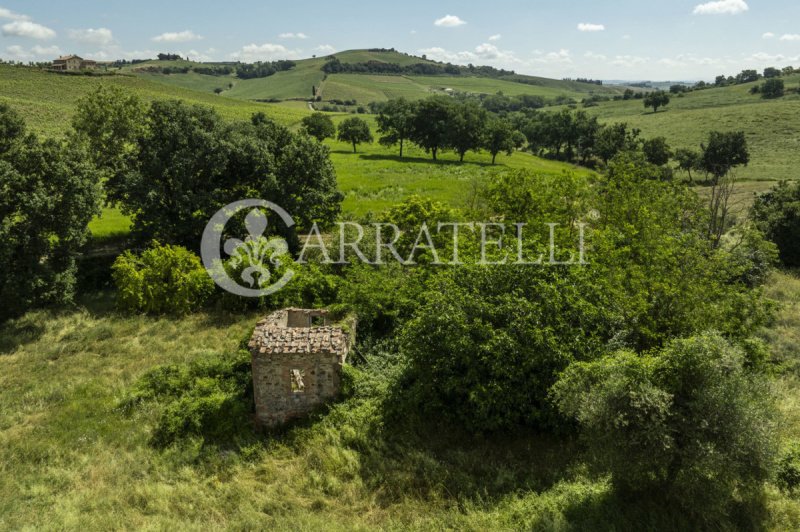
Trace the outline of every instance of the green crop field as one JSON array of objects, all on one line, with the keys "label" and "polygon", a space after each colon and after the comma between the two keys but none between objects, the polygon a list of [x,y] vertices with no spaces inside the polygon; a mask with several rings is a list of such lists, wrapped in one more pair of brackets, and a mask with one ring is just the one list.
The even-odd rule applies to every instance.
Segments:
[{"label": "green crop field", "polygon": [[[744,180],[775,180],[800,178],[800,173],[797,168],[797,159],[800,147],[800,95],[790,94],[775,100],[765,100],[748,92],[754,84],[744,84],[734,86],[691,92],[682,97],[672,96],[669,106],[655,114],[650,110],[645,110],[641,100],[605,102],[585,110],[605,123],[624,122],[641,130],[644,137],[664,136],[673,148],[685,147],[698,148],[711,130],[730,131],[741,130],[745,132],[751,153],[751,163],[745,168],[738,170],[738,175]],[[797,87],[800,82],[800,76],[785,77],[786,87]]]}]

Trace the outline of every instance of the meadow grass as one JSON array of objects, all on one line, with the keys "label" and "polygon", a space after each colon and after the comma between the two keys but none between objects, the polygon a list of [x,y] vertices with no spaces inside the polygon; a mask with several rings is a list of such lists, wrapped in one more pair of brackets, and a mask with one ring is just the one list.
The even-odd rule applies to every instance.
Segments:
[{"label": "meadow grass", "polygon": [[118,208],[112,207],[105,207],[99,216],[95,217],[89,224],[89,229],[93,238],[102,240],[125,236],[130,232],[131,220],[128,216],[124,215]]}]

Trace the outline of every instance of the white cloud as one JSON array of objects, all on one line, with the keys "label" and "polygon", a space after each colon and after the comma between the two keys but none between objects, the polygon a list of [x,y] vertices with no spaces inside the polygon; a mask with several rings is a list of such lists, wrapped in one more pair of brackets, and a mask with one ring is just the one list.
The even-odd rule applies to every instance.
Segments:
[{"label": "white cloud", "polygon": [[491,61],[495,66],[504,68],[522,64],[522,61],[515,56],[514,52],[500,49],[495,45],[490,43],[483,43],[475,47],[473,51],[452,51],[439,47],[434,47],[417,50],[417,54],[423,55],[432,60],[458,64],[479,63],[484,64]]},{"label": "white cloud", "polygon": [[754,68],[761,68],[767,63],[772,63],[777,64],[774,66],[783,66],[800,61],[800,55],[796,56],[788,56],[781,54],[770,54],[763,52],[757,52],[744,57],[737,63]]},{"label": "white cloud", "polygon": [[153,38],[153,42],[162,42],[177,43],[194,41],[203,39],[203,37],[192,32],[194,31],[186,30],[179,32],[167,32]]},{"label": "white cloud", "polygon": [[584,57],[593,61],[605,61],[607,60],[607,56],[589,51],[584,54]]},{"label": "white cloud", "polygon": [[501,39],[502,35],[500,34],[496,34],[491,36],[487,39],[491,42],[497,41]]},{"label": "white cloud", "polygon": [[15,13],[5,8],[0,8],[0,19],[4,19],[22,21],[30,20],[29,16]]},{"label": "white cloud", "polygon": [[318,54],[330,55],[336,52],[336,50],[333,46],[328,44],[323,44],[325,45],[320,45],[314,48],[314,51]]},{"label": "white cloud", "polygon": [[6,47],[6,52],[12,57],[18,60],[47,59],[52,59],[64,54],[58,46],[54,45],[45,47],[44,46],[36,45],[27,50],[21,46],[17,45]]},{"label": "white cloud", "polygon": [[187,57],[192,61],[201,62],[210,62],[214,60],[211,54],[212,54],[216,51],[212,48],[211,48],[204,52],[198,51],[194,49],[190,49],[186,54],[179,54]]},{"label": "white cloud", "polygon": [[454,63],[465,63],[474,62],[478,57],[475,53],[467,51],[456,52],[450,51],[440,47],[432,47],[418,50],[419,55],[425,55],[428,59],[438,61]]},{"label": "white cloud", "polygon": [[692,13],[701,15],[738,14],[748,11],[750,6],[743,0],[718,0],[697,5]]},{"label": "white cloud", "polygon": [[287,32],[285,33],[281,33],[278,38],[285,39],[307,39],[308,37],[309,36],[301,32],[295,33],[291,32]]},{"label": "white cloud", "polygon": [[230,54],[230,57],[235,60],[250,61],[268,61],[280,59],[297,59],[301,50],[290,50],[281,44],[266,43],[259,45],[253,43],[242,47],[240,51]]},{"label": "white cloud", "polygon": [[56,37],[56,32],[51,29],[39,24],[26,20],[16,20],[2,26],[2,31],[3,35],[8,36],[26,37],[35,39],[44,40],[50,39]]},{"label": "white cloud", "polygon": [[460,26],[466,24],[466,22],[457,16],[447,14],[447,15],[434,21],[434,25],[441,27],[455,27]]},{"label": "white cloud", "polygon": [[605,31],[605,27],[603,24],[585,23],[579,23],[577,27],[579,31],[584,32],[596,32]]},{"label": "white cloud", "polygon": [[113,35],[111,30],[106,28],[90,29],[77,29],[69,31],[69,36],[71,39],[81,43],[105,46],[113,42]]},{"label": "white cloud", "polygon": [[516,57],[514,52],[500,49],[495,45],[490,43],[483,43],[475,48],[475,55],[478,59],[497,61],[504,65],[508,65],[521,62]]},{"label": "white cloud", "polygon": [[15,58],[21,59],[26,57],[26,53],[22,46],[17,45],[13,45],[6,48],[6,52],[10,55]]},{"label": "white cloud", "polygon": [[800,41],[800,34],[785,34],[780,37],[781,42],[782,41]]},{"label": "white cloud", "polygon": [[628,34],[626,34],[622,36],[622,39],[626,40],[630,40],[631,38],[632,37]]},{"label": "white cloud", "polygon": [[649,58],[637,56],[629,55],[618,55],[611,61],[611,65],[625,68],[629,68],[636,67],[643,64],[647,63],[651,60]]},{"label": "white cloud", "polygon": [[762,39],[771,39],[775,37],[775,34],[771,32],[767,32],[762,35]]},{"label": "white cloud", "polygon": [[560,49],[559,51],[546,53],[539,51],[534,51],[534,56],[533,62],[540,64],[570,64],[573,62],[569,50],[565,49]]},{"label": "white cloud", "polygon": [[31,52],[35,55],[40,56],[57,56],[62,55],[62,51],[59,47],[55,45],[45,47],[38,45],[36,45],[31,48]]}]

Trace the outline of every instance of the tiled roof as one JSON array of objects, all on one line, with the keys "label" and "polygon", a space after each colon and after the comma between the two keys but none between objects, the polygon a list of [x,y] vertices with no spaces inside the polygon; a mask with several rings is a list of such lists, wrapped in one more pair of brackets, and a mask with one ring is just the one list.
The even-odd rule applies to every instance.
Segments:
[{"label": "tiled roof", "polygon": [[346,334],[340,327],[330,326],[308,327],[285,327],[287,310],[282,310],[271,314],[258,323],[249,344],[251,350],[264,354],[320,353],[341,354],[346,353],[348,346],[348,339]]}]

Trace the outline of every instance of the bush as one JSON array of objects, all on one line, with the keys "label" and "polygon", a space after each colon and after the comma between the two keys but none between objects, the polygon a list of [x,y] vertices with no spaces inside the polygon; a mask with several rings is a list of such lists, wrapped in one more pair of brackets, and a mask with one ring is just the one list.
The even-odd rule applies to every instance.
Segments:
[{"label": "bush", "polygon": [[132,312],[159,313],[187,313],[198,309],[213,292],[214,283],[197,256],[180,246],[160,245],[156,242],[153,247],[137,255],[129,251],[119,256],[112,267],[112,275],[118,291],[117,299],[120,309]]},{"label": "bush", "polygon": [[165,447],[191,437],[202,439],[203,443],[231,444],[238,437],[252,434],[252,416],[253,406],[250,352],[243,350],[233,355],[217,355],[186,364],[171,365],[156,367],[141,377],[130,394],[121,404],[124,410],[129,410],[142,403],[156,401],[161,408],[157,423],[150,442],[156,447]]},{"label": "bush", "polygon": [[775,447],[774,436],[774,407],[763,377],[745,370],[745,354],[715,332],[675,341],[653,356],[639,356],[630,352],[619,352],[594,362],[576,364],[567,369],[553,389],[553,396],[562,413],[576,420],[588,448],[592,463],[599,471],[611,472],[614,488],[624,493],[658,497],[709,522],[715,522],[737,497],[746,498],[757,493],[770,476]]},{"label": "bush", "polygon": [[793,183],[781,182],[768,192],[757,197],[751,210],[751,214],[757,226],[763,231],[767,238],[777,245],[780,259],[783,264],[788,267],[800,267],[800,183]]},{"label": "bush", "polygon": [[785,86],[783,79],[774,78],[770,78],[761,87],[760,93],[761,91],[762,98],[769,99],[778,98],[784,96]]},{"label": "bush", "polygon": [[800,443],[794,442],[790,447],[783,455],[778,462],[776,477],[777,484],[781,490],[790,493],[794,493],[800,485]]},{"label": "bush", "polygon": [[397,403],[406,414],[430,416],[456,424],[474,432],[512,430],[527,426],[541,429],[558,427],[560,421],[547,397],[548,391],[562,371],[574,360],[597,358],[612,333],[611,314],[598,304],[603,290],[587,271],[577,268],[501,266],[491,267],[471,266],[450,270],[431,280],[430,290],[418,298],[425,302],[401,331],[402,350],[408,361],[408,370],[397,391]]}]

